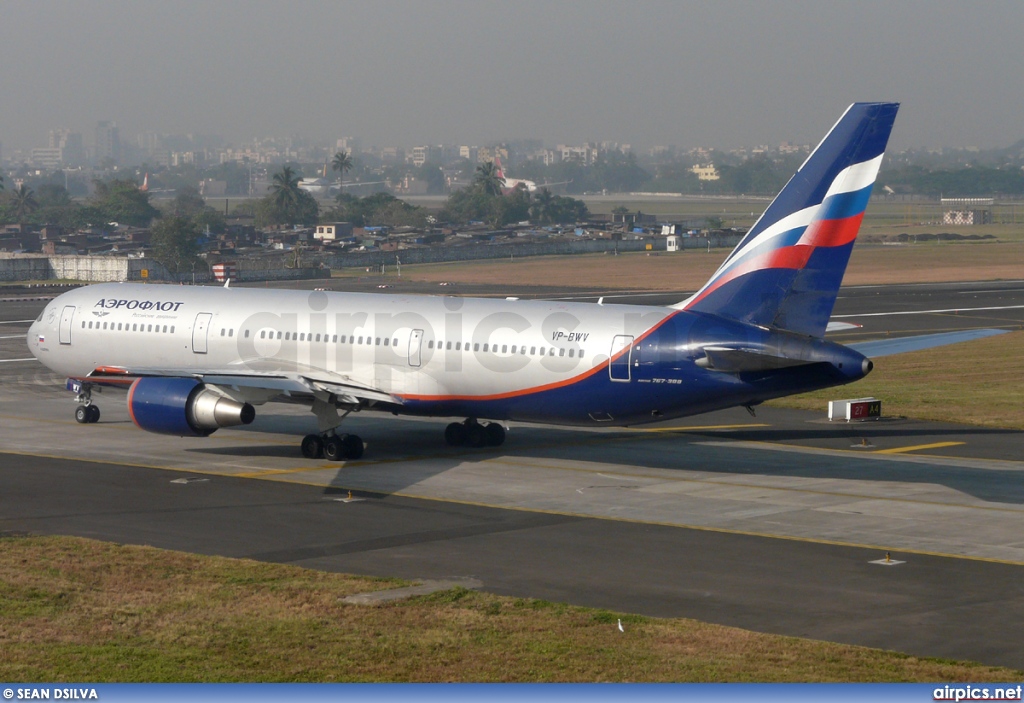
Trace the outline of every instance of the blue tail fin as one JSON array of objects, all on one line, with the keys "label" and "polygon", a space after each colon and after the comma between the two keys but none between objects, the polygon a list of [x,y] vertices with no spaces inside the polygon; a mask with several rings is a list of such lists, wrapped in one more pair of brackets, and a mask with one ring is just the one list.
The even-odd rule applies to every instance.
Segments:
[{"label": "blue tail fin", "polygon": [[771,328],[783,329],[817,337],[823,337],[898,109],[898,103],[856,103],[851,105],[705,286],[676,308],[705,312]]}]

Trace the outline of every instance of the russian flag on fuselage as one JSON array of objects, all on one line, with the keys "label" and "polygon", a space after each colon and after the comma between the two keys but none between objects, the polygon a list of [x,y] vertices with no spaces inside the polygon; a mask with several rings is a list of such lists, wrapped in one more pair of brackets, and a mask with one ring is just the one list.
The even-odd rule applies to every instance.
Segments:
[{"label": "russian flag on fuselage", "polygon": [[818,337],[823,336],[878,171],[898,107],[897,103],[856,103],[851,105],[706,285],[691,298],[675,307],[724,316],[758,325],[789,330]]}]

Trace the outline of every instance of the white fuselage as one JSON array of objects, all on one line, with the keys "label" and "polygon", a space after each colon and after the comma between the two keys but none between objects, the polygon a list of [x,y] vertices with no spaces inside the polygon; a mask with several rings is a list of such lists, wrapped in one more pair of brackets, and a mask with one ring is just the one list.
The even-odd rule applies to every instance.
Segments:
[{"label": "white fuselage", "polygon": [[142,372],[245,373],[267,374],[272,372],[326,374],[399,396],[421,398],[487,396],[560,383],[608,363],[609,356],[621,348],[623,335],[636,338],[674,312],[664,308],[494,299],[132,284],[104,284],[85,287],[65,294],[50,303],[28,333],[29,350],[48,367],[71,378],[82,378],[103,366]]}]

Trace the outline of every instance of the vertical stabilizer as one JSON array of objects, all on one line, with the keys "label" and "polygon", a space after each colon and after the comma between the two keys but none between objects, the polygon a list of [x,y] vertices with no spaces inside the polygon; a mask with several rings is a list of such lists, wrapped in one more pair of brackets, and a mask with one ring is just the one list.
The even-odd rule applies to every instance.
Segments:
[{"label": "vertical stabilizer", "polygon": [[851,105],[705,286],[676,308],[710,313],[770,328],[778,328],[822,338],[852,250],[898,109],[898,103],[856,103]]}]

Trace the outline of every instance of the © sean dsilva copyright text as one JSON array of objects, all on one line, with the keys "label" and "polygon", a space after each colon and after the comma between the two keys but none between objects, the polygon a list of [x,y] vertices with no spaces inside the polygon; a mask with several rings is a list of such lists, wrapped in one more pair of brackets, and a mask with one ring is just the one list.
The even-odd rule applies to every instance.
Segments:
[{"label": "\u00a9 sean dsilva copyright text", "polygon": [[1003,688],[966,685],[958,686],[945,685],[934,689],[933,699],[937,701],[969,701],[992,700],[1022,700],[1022,685],[1012,686]]},{"label": "\u00a9 sean dsilva copyright text", "polygon": [[95,688],[67,688],[45,687],[33,687],[29,688],[5,688],[3,692],[3,699],[8,700],[98,700],[98,695]]}]

